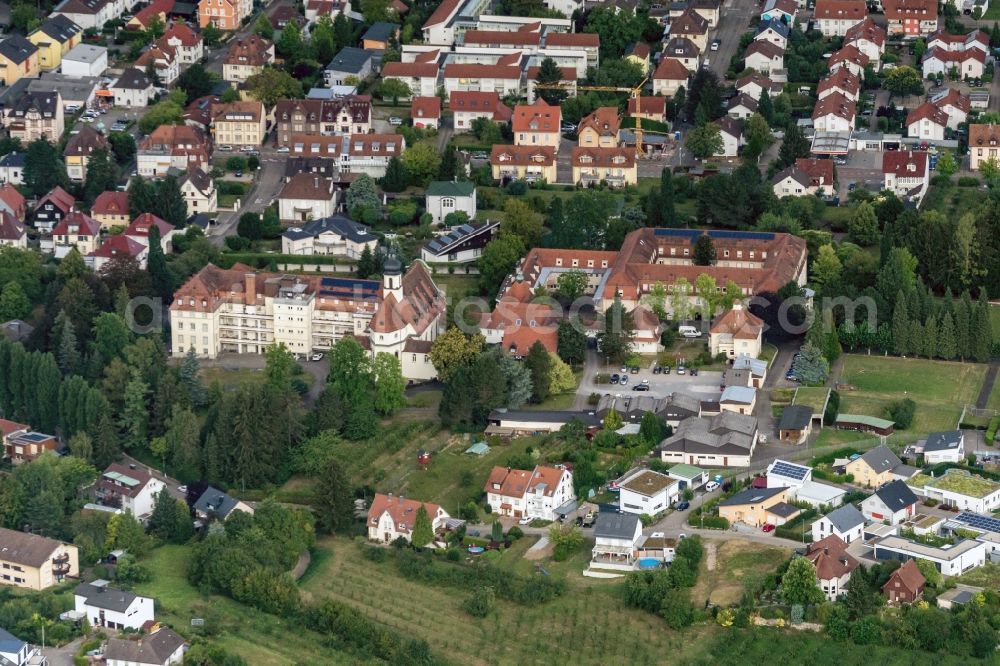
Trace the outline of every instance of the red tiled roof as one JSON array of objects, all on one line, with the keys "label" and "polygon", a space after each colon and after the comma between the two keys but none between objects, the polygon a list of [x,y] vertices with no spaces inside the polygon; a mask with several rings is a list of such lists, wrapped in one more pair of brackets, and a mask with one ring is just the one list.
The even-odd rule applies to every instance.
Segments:
[{"label": "red tiled roof", "polygon": [[834,183],[834,170],[833,161],[829,159],[800,158],[796,159],[795,166],[808,175],[818,185],[821,180],[823,184],[828,185]]},{"label": "red tiled roof", "polygon": [[703,35],[707,34],[708,28],[708,21],[694,10],[690,9],[686,9],[682,14],[671,21],[669,32],[670,35]]},{"label": "red tiled roof", "polygon": [[135,258],[142,254],[145,246],[138,242],[124,235],[114,235],[107,238],[99,248],[87,255],[93,257],[97,257],[110,259],[123,256],[129,256]]},{"label": "red tiled roof", "polygon": [[914,594],[920,594],[926,584],[926,580],[920,571],[915,560],[908,560],[892,573],[888,581],[883,586],[883,591],[890,589],[898,581],[908,591]]},{"label": "red tiled roof", "polygon": [[[660,96],[641,96],[639,103],[639,113],[653,115],[663,115],[666,111],[666,104],[667,98]],[[633,96],[628,100],[627,113],[633,116],[636,112],[636,100]]]},{"label": "red tiled roof", "polygon": [[65,212],[72,209],[76,202],[75,198],[59,186],[56,186],[36,203],[36,210],[41,207],[44,203],[52,203]]},{"label": "red tiled roof", "polygon": [[654,73],[652,78],[655,80],[681,80],[686,81],[690,75],[689,70],[678,60],[674,58],[663,58]]},{"label": "red tiled roof", "polygon": [[499,96],[496,92],[463,91],[452,91],[449,98],[448,107],[454,112],[462,111],[473,112],[492,112],[494,120],[510,121],[513,111],[501,102]]},{"label": "red tiled roof", "polygon": [[425,63],[411,62],[407,63],[399,62],[387,63],[383,68],[382,73],[383,78],[400,77],[425,78],[436,78],[439,71],[437,64],[433,63]]},{"label": "red tiled roof", "polygon": [[948,88],[946,93],[942,97],[934,99],[933,103],[940,108],[950,105],[955,107],[967,113],[971,110],[971,103],[969,97],[962,94],[955,88]]},{"label": "red tiled roof", "polygon": [[91,211],[92,215],[127,215],[129,211],[128,200],[128,194],[125,192],[113,191],[106,191],[98,195],[94,201]]},{"label": "red tiled roof", "polygon": [[453,12],[457,10],[462,0],[443,0],[423,25],[423,29],[446,22]]},{"label": "red tiled roof", "polygon": [[525,146],[503,145],[496,144],[492,148],[490,161],[491,165],[508,164],[525,166],[530,165],[551,166],[555,161],[555,148],[548,146]]},{"label": "red tiled roof", "polygon": [[863,20],[867,15],[867,7],[864,0],[817,0],[815,7],[815,19],[836,19],[845,20],[852,19]]},{"label": "red tiled roof", "polygon": [[811,561],[815,566],[817,578],[821,580],[827,580],[838,579],[845,575],[850,573],[860,564],[854,557],[847,553],[845,542],[836,535],[831,535],[821,540],[810,544],[805,557]]},{"label": "red tiled roof", "polygon": [[635,149],[612,147],[578,147],[572,148],[571,159],[571,165],[577,167],[588,167],[597,166],[630,169],[635,166]]},{"label": "red tiled roof", "polygon": [[[24,225],[6,210],[0,210],[0,240],[7,241],[18,241],[24,236],[26,229]],[[0,426],[4,422],[0,419]]]},{"label": "red tiled roof", "polygon": [[816,119],[831,114],[835,115],[846,120],[853,121],[856,109],[856,103],[848,98],[840,92],[834,92],[829,95],[819,100],[814,107],[812,118]]},{"label": "red tiled roof", "polygon": [[436,96],[419,96],[413,98],[411,102],[411,116],[413,119],[426,118],[440,118],[441,114],[441,99]]},{"label": "red tiled roof", "polygon": [[445,66],[444,73],[445,78],[470,78],[474,79],[485,78],[520,80],[521,71],[518,67],[509,65],[461,64],[453,63]]},{"label": "red tiled roof", "polygon": [[464,44],[469,45],[473,44],[482,45],[491,45],[536,46],[541,43],[541,34],[537,32],[517,31],[518,32],[505,31],[469,30],[464,33]]},{"label": "red tiled roof", "polygon": [[5,183],[0,188],[0,201],[3,201],[14,213],[16,217],[23,218],[25,214],[27,206],[26,198],[10,183]]},{"label": "red tiled roof", "polygon": [[975,48],[966,49],[961,51],[947,51],[936,46],[930,49],[925,56],[925,61],[929,59],[937,59],[944,63],[960,63],[970,59],[975,60],[981,63],[985,63],[986,59],[986,55],[981,49]]},{"label": "red tiled roof", "polygon": [[155,225],[160,231],[161,238],[165,237],[176,228],[164,220],[152,214],[147,212],[136,217],[126,229],[124,233],[128,236],[148,237],[151,229]]},{"label": "red tiled roof", "polygon": [[512,127],[514,132],[535,132],[560,133],[561,110],[559,106],[549,105],[543,98],[538,98],[532,105],[516,105],[512,119]]},{"label": "red tiled roof", "polygon": [[192,30],[190,26],[183,22],[173,22],[160,39],[166,41],[173,39],[178,40],[184,47],[193,47],[202,41],[201,35]]},{"label": "red tiled roof", "polygon": [[719,317],[711,327],[710,332],[714,334],[718,333],[722,334],[727,333],[737,338],[756,338],[763,331],[763,321],[743,308],[735,306]]},{"label": "red tiled roof", "polygon": [[978,147],[986,145],[996,145],[1000,144],[1000,125],[994,124],[969,124],[969,139],[968,144],[970,148],[976,146]]},{"label": "red tiled roof", "polygon": [[886,31],[869,17],[848,29],[845,34],[844,44],[849,44],[854,41],[866,40],[871,42],[878,46],[882,46],[885,42],[886,38]]},{"label": "red tiled roof", "polygon": [[8,436],[15,432],[23,430],[28,430],[30,426],[12,421],[3,419],[0,419],[0,438]]},{"label": "red tiled roof", "polygon": [[886,18],[891,21],[898,21],[906,19],[915,18],[929,21],[936,20],[938,15],[938,5],[937,0],[883,0],[883,11]]},{"label": "red tiled roof", "polygon": [[440,506],[436,504],[422,502],[400,496],[392,496],[381,494],[376,494],[368,513],[368,525],[377,526],[379,520],[384,513],[388,512],[392,519],[397,532],[408,533],[412,532],[419,509],[423,507],[432,523],[442,510]]},{"label": "red tiled roof", "polygon": [[772,42],[765,40],[756,40],[749,45],[746,50],[744,55],[744,59],[749,58],[751,55],[759,53],[769,59],[773,59],[778,57],[782,57],[786,51]]},{"label": "red tiled roof", "polygon": [[868,56],[858,49],[856,46],[849,44],[832,54],[828,61],[828,66],[831,67],[836,63],[845,62],[849,62],[857,64],[863,68],[867,66],[870,60]]},{"label": "red tiled roof", "polygon": [[498,494],[504,497],[524,497],[525,493],[540,491],[546,496],[553,496],[562,478],[566,471],[558,468],[542,466],[537,466],[532,470],[521,470],[496,466],[492,469],[484,490],[488,493]]},{"label": "red tiled roof", "polygon": [[[91,217],[77,211],[73,211],[64,216],[53,229],[52,234],[55,236],[67,236],[71,235],[80,236],[99,236],[101,227],[99,223]],[[79,227],[76,232],[70,232],[70,225]]]},{"label": "red tiled roof", "polygon": [[908,177],[921,176],[927,172],[928,153],[924,151],[886,151],[883,155],[882,170],[883,174],[893,173],[898,177]]},{"label": "red tiled roof", "polygon": [[580,47],[600,47],[600,41],[599,35],[595,33],[550,33],[546,35],[545,44],[546,47],[555,46]]},{"label": "red tiled roof", "polygon": [[907,126],[927,118],[939,126],[946,127],[948,122],[948,115],[939,107],[929,102],[925,102],[908,113],[906,121]]},{"label": "red tiled roof", "polygon": [[859,76],[855,74],[845,67],[841,67],[834,72],[821,79],[818,85],[817,94],[822,93],[830,89],[837,89],[851,93],[856,96],[860,91],[861,81]]}]

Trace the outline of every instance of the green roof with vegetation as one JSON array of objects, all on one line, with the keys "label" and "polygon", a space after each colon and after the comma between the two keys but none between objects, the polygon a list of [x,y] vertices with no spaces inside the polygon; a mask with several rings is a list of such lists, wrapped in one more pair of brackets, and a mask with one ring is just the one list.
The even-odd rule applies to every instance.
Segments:
[{"label": "green roof with vegetation", "polygon": [[972,497],[982,498],[1000,490],[1000,483],[970,473],[964,470],[953,470],[948,471],[940,477],[934,477],[924,474],[919,474],[906,481],[907,485],[916,488],[928,487]]}]

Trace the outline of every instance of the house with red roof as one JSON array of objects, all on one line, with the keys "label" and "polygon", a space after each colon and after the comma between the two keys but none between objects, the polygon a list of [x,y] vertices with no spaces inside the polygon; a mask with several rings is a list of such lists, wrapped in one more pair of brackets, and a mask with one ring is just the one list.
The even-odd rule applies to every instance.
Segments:
[{"label": "house with red roof", "polygon": [[842,48],[831,55],[827,62],[831,74],[835,73],[842,68],[846,68],[853,74],[863,79],[865,73],[865,69],[870,63],[869,59],[866,55],[853,45],[847,45]]},{"label": "house with red roof", "polygon": [[886,151],[883,155],[882,171],[884,176],[884,189],[892,191],[900,198],[914,201],[918,204],[926,192],[929,184],[929,166],[928,153],[924,151]]},{"label": "house with red roof", "polygon": [[430,96],[421,96],[413,98],[411,104],[411,117],[414,127],[419,128],[438,128],[441,115],[441,99],[435,95]]},{"label": "house with red roof", "polygon": [[498,94],[493,92],[455,91],[450,94],[448,106],[453,115],[454,128],[458,131],[471,131],[473,122],[478,118],[485,118],[497,123],[503,123],[510,122],[514,111],[502,103]]},{"label": "house with red roof", "polygon": [[[432,531],[437,534],[443,531],[446,522],[451,516],[439,505],[406,498],[402,495],[384,494],[379,493],[375,495],[367,516],[368,540],[389,544],[400,538],[411,543],[417,515],[422,507],[425,510],[430,521]],[[437,543],[433,542],[427,546],[437,547]]]},{"label": "house with red roof", "polygon": [[813,543],[808,546],[805,556],[813,565],[815,569],[817,582],[827,600],[832,602],[847,591],[847,585],[853,572],[860,563],[847,552],[847,544],[839,537],[832,534],[818,541]]},{"label": "house with red roof", "polygon": [[766,75],[784,68],[784,49],[766,40],[752,41],[746,49],[744,56],[745,67],[750,68]]},{"label": "house with red roof", "polygon": [[544,99],[540,98],[530,105],[517,105],[514,109],[512,120],[512,127],[515,146],[548,146],[558,149],[561,138],[561,107],[548,104]]},{"label": "house with red roof", "polygon": [[834,92],[817,101],[813,109],[812,118],[816,131],[835,132],[848,132],[853,131],[855,125],[856,107],[856,102],[838,92]]},{"label": "house with red roof", "polygon": [[98,221],[103,229],[110,229],[116,226],[126,227],[130,221],[128,198],[127,192],[113,191],[105,191],[96,197],[91,208],[91,216]]},{"label": "house with red roof", "polygon": [[845,36],[848,30],[868,17],[866,0],[816,0],[814,13],[818,28],[825,37]]},{"label": "house with red roof", "polygon": [[971,101],[969,97],[962,94],[957,88],[949,88],[944,91],[936,94],[930,98],[930,102],[945,112],[948,117],[947,127],[953,130],[957,129],[960,124],[966,122],[969,113],[971,109]]},{"label": "house with red roof", "polygon": [[436,61],[430,62],[391,62],[384,65],[381,74],[383,80],[397,80],[407,85],[413,96],[432,96],[436,93],[439,67]]},{"label": "house with red roof", "polygon": [[13,247],[21,249],[27,249],[27,229],[25,225],[6,210],[0,210],[0,247]]},{"label": "house with red roof", "polygon": [[938,27],[938,5],[937,0],[883,0],[882,5],[884,14],[887,21],[887,33],[893,35],[900,35],[911,38],[922,36],[927,36],[936,31]]},{"label": "house with red roof", "polygon": [[885,51],[886,31],[868,16],[861,22],[853,26],[846,32],[843,45],[852,45],[866,55],[875,68],[879,69],[881,58]]},{"label": "house with red roof", "polygon": [[155,44],[161,48],[169,48],[173,50],[180,65],[184,67],[200,61],[204,54],[203,39],[201,33],[194,30],[188,25],[182,21],[172,22]]},{"label": "house with red roof", "polygon": [[155,226],[159,230],[162,249],[165,254],[170,251],[172,238],[176,232],[175,227],[149,212],[141,214],[134,219],[124,232],[125,236],[136,242],[148,247],[151,228]]},{"label": "house with red roof", "polygon": [[679,60],[672,57],[664,57],[652,75],[654,95],[669,97],[674,96],[680,87],[686,87],[691,73],[687,67]]},{"label": "house with red roof", "polygon": [[445,65],[443,78],[445,90],[449,94],[455,91],[475,91],[496,92],[502,97],[520,92],[521,70],[519,66],[520,52],[511,54],[512,57],[502,57],[494,64],[464,63],[450,63]]},{"label": "house with red roof", "polygon": [[36,202],[33,214],[35,227],[40,231],[51,232],[56,224],[74,209],[76,202],[75,198],[58,185]]},{"label": "house with red roof", "polygon": [[755,358],[759,357],[762,341],[763,321],[745,309],[740,301],[733,303],[733,307],[715,320],[710,329],[709,344],[712,355],[724,354],[729,358],[745,355]]},{"label": "house with red roof", "polygon": [[145,269],[148,256],[148,247],[124,235],[124,234],[108,236],[98,248],[84,257],[86,263],[93,271],[98,272],[109,262],[118,258],[127,257],[134,259],[138,264],[140,268]]},{"label": "house with red roof", "polygon": [[60,259],[66,256],[74,246],[82,255],[86,255],[96,249],[100,240],[101,224],[91,217],[77,211],[72,211],[60,220],[53,229],[52,236],[55,257]]},{"label": "house with red roof", "polygon": [[4,183],[0,188],[0,210],[6,211],[19,221],[24,221],[27,211],[27,202],[23,195],[10,183]]},{"label": "house with red roof", "polygon": [[889,605],[897,605],[903,603],[913,603],[920,599],[926,585],[926,580],[920,571],[915,559],[909,559],[891,574],[889,580],[881,587]]},{"label": "house with red roof", "polygon": [[907,128],[907,136],[929,141],[942,141],[945,137],[945,130],[948,125],[948,114],[933,103],[928,101],[913,109],[908,113],[905,124]]},{"label": "house with red roof", "polygon": [[570,513],[567,506],[576,499],[573,484],[573,473],[564,466],[552,467],[539,465],[532,470],[521,470],[508,467],[493,467],[484,489],[487,495],[487,502],[494,512],[502,516],[548,520],[555,520],[562,514]]},{"label": "house with red roof", "polygon": [[852,101],[856,102],[860,96],[861,88],[861,78],[846,67],[842,67],[822,78],[819,82],[817,88],[817,93],[818,99],[822,99],[833,93],[838,93]]},{"label": "house with red roof", "polygon": [[942,76],[954,72],[960,77],[965,79],[982,77],[985,70],[986,55],[980,48],[969,48],[961,50],[947,50],[938,46],[927,49],[922,64],[922,70],[924,78],[928,78],[933,75]]},{"label": "house with red roof", "polygon": [[666,122],[666,104],[667,98],[659,96],[642,96],[638,98],[634,97],[630,97],[627,104],[627,113],[630,118],[636,117],[653,120],[659,122]]}]

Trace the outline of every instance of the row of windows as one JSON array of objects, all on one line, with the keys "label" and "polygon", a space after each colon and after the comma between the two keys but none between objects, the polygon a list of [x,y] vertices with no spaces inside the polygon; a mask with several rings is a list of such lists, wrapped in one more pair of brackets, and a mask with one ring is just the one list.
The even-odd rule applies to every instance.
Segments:
[{"label": "row of windows", "polygon": [[16,577],[10,578],[12,577],[6,574],[2,576],[2,580],[9,581],[13,580],[13,582],[18,583],[24,583],[25,579],[20,577]]},{"label": "row of windows", "polygon": [[[192,331],[197,331],[197,323],[192,322],[188,325]],[[203,334],[208,332],[208,324],[203,322],[201,331],[202,330]],[[177,322],[177,330],[180,331],[184,329],[184,322]]]},{"label": "row of windows", "polygon": [[3,569],[12,569],[16,571],[23,571],[22,567],[17,565],[11,565],[7,563],[3,563]]},{"label": "row of windows", "polygon": [[[589,268],[595,267],[595,261],[592,259],[588,259],[586,262],[586,266]],[[577,267],[581,264],[578,259],[575,258],[570,261],[572,267]],[[558,268],[563,266],[563,258],[556,258],[555,263]],[[600,262],[601,268],[608,268],[608,260],[603,260]]]},{"label": "row of windows", "polygon": [[[177,340],[179,345],[183,345],[184,341],[184,335],[178,335]],[[192,335],[190,340],[191,344],[197,344],[197,336]],[[202,344],[207,346],[208,342],[208,336],[202,338]],[[206,351],[203,353],[207,353],[207,349]]]}]

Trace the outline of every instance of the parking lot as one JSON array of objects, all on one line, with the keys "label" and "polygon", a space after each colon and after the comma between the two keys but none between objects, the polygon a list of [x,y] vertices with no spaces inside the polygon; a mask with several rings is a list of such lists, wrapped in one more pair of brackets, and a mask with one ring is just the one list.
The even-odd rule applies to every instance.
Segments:
[{"label": "parking lot", "polygon": [[[604,394],[665,397],[675,392],[687,393],[701,400],[717,400],[721,394],[722,373],[717,371],[700,371],[693,378],[688,372],[681,376],[673,369],[670,374],[654,374],[650,367],[644,367],[635,374],[627,374],[628,379],[627,384],[596,384],[596,372],[583,377],[577,393],[588,396],[593,393]],[[645,379],[651,390],[643,392],[633,390],[634,386],[642,384]],[[610,374],[621,374],[621,367],[610,368]],[[603,374],[606,368],[602,367],[598,371]]]}]

